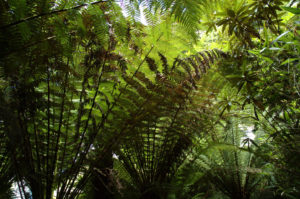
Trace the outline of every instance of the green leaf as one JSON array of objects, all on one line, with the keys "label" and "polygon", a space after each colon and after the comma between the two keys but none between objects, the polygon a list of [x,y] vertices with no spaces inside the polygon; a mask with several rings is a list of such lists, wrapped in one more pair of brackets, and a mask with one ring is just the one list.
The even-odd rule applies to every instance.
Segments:
[{"label": "green leaf", "polygon": [[284,65],[288,63],[292,63],[294,61],[299,60],[299,58],[291,58],[293,59],[288,58],[288,59],[281,63],[280,65]]},{"label": "green leaf", "polygon": [[287,31],[285,32],[280,35],[274,40],[272,41],[271,45],[275,43],[279,40],[290,32],[291,31]]},{"label": "green leaf", "polygon": [[300,13],[300,9],[299,8],[285,7],[280,7],[283,9],[294,14],[299,15]]},{"label": "green leaf", "polygon": [[262,49],[261,51],[249,50],[249,52],[266,61],[270,63],[273,63],[273,60],[271,58],[263,56],[261,53],[265,51],[267,48]]}]

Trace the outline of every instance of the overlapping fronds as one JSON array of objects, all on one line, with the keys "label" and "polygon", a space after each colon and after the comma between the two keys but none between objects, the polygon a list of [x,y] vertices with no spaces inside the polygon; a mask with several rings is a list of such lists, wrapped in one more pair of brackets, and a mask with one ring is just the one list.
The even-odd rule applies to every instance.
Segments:
[{"label": "overlapping fronds", "polygon": [[[196,180],[193,186],[201,188],[201,183],[207,182],[210,183],[225,195],[229,196],[231,198],[249,198],[259,187],[263,186],[270,174],[266,171],[264,171],[264,161],[259,161],[259,157],[255,157],[255,153],[242,148],[242,140],[245,133],[238,124],[236,120],[231,120],[225,126],[221,128],[224,131],[222,137],[224,138],[216,138],[212,144],[200,149],[202,152],[197,151],[196,158],[192,160],[187,161],[186,169],[201,171],[202,175],[198,175],[198,183]],[[257,145],[252,145],[251,148],[257,147]],[[184,174],[190,173],[188,172]]]},{"label": "overlapping fronds", "polygon": [[193,92],[197,87],[197,82],[202,75],[204,75],[214,61],[223,56],[220,51],[214,50],[212,51],[202,52],[184,59],[175,59],[171,67],[166,64],[166,59],[161,53],[160,55],[163,68],[163,74],[158,69],[159,67],[153,59],[147,57],[147,65],[155,75],[155,81],[150,80],[144,73],[138,71],[133,78],[123,76],[128,85],[126,89],[126,93],[122,98],[123,115],[128,111],[130,116],[119,132],[122,136],[121,146],[117,152],[122,163],[133,180],[134,185],[138,188],[141,193],[148,192],[151,187],[158,183],[164,183],[171,179],[174,173],[184,159],[183,152],[191,143],[192,132],[189,132],[187,124],[189,120],[193,120],[194,115],[188,112],[189,100]]},{"label": "overlapping fronds", "polygon": [[205,1],[187,0],[144,0],[140,1],[128,0],[129,1],[123,0],[125,1],[121,1],[121,6],[123,5],[129,16],[137,18],[139,20],[141,20],[141,16],[145,16],[145,21],[150,25],[154,25],[158,23],[160,19],[154,16],[159,15],[161,19],[161,17],[166,16],[170,16],[174,17],[175,21],[179,22],[184,28],[186,32],[194,37],[198,37],[197,33],[201,16],[203,11],[203,5],[209,4]]},{"label": "overlapping fronds", "polygon": [[[3,5],[1,15],[7,21],[0,21],[7,24],[1,30],[0,40],[1,44],[1,79],[5,84],[1,85],[1,150],[7,150],[0,153],[1,157],[9,160],[2,163],[11,162],[10,167],[15,170],[16,181],[26,184],[31,191],[34,198],[51,198],[55,188],[57,192],[57,198],[65,198],[72,197],[78,193],[74,186],[83,182],[78,180],[81,173],[85,171],[87,153],[90,152],[96,136],[103,127],[108,116],[112,109],[113,96],[118,82],[118,73],[116,73],[116,63],[120,61],[119,57],[112,52],[115,44],[115,37],[125,37],[127,33],[116,30],[118,25],[111,21],[112,12],[103,12],[115,8],[114,4],[103,3],[102,5],[93,4],[84,8],[79,16],[79,9],[73,9],[62,10],[56,14],[51,14],[31,19],[31,15],[40,15],[34,10],[26,11],[31,4],[19,5],[11,2],[7,6]],[[12,15],[7,12],[11,9],[20,9],[25,12],[24,16],[11,20]],[[50,8],[43,8],[43,4],[33,3],[41,13],[48,13]],[[19,185],[21,195],[25,195],[24,184]],[[118,17],[114,16],[116,23],[122,23]],[[7,25],[9,21],[15,21],[19,23]],[[27,21],[18,22],[25,17],[29,17]],[[120,14],[121,11],[114,10],[114,14]],[[25,6],[24,11],[20,6]],[[3,170],[3,174],[9,174]]]},{"label": "overlapping fronds", "polygon": [[[49,7],[41,3],[33,4],[33,11],[27,7],[32,4],[15,4],[2,5],[3,12],[0,16],[6,20],[1,29],[1,64],[1,77],[5,83],[0,90],[6,92],[1,105],[4,114],[0,117],[1,125],[1,143],[20,143],[15,147],[9,149],[12,159],[4,155],[15,169],[15,180],[22,183],[18,186],[25,197],[25,185],[30,189],[34,198],[51,198],[55,189],[58,198],[72,198],[80,193],[95,167],[92,161],[96,159],[102,161],[102,156],[114,150],[126,155],[125,147],[119,147],[120,142],[126,147],[128,139],[138,136],[136,143],[139,147],[147,143],[147,156],[146,167],[159,169],[150,182],[155,181],[170,170],[172,163],[180,157],[181,152],[189,143],[187,136],[182,134],[185,104],[189,97],[189,93],[196,88],[196,80],[204,73],[217,57],[218,51],[197,54],[187,59],[177,59],[169,66],[166,57],[160,52],[162,63],[159,67],[155,60],[149,57],[150,50],[139,64],[127,61],[125,55],[113,51],[118,42],[123,42],[124,47],[132,49],[136,55],[143,55],[141,47],[143,43],[136,39],[141,34],[139,25],[127,23],[124,17],[118,17],[122,12],[116,4],[108,2],[74,5],[67,3],[63,9],[63,3]],[[154,166],[150,166],[159,155],[169,158]],[[139,69],[147,63],[152,72],[150,76]],[[20,10],[18,17],[8,13],[10,8]],[[155,153],[150,161],[150,150],[160,149],[160,154]],[[166,153],[172,151],[171,157]],[[162,135],[155,135],[158,131]],[[6,39],[9,35],[11,39]]]}]

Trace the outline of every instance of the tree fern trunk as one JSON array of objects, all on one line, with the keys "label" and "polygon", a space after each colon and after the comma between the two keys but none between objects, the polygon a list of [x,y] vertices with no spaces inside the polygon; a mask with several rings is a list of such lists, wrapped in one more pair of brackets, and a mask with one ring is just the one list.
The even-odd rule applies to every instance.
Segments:
[{"label": "tree fern trunk", "polygon": [[113,182],[112,181],[112,177],[110,171],[113,167],[112,151],[109,151],[106,155],[101,161],[96,163],[95,168],[93,171],[91,181],[93,188],[92,186],[92,191],[93,193],[91,194],[93,199],[108,199],[113,198],[114,195],[112,189]]}]

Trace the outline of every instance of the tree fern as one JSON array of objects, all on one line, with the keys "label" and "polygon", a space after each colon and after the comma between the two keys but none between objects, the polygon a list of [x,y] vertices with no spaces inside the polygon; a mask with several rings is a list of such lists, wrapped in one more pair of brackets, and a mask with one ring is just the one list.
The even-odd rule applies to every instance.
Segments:
[{"label": "tree fern", "polygon": [[[125,168],[130,175],[136,187],[140,190],[141,194],[145,193],[151,195],[148,189],[158,183],[164,183],[171,179],[183,158],[181,155],[183,150],[189,146],[190,140],[180,121],[185,121],[184,117],[191,117],[182,111],[186,109],[188,101],[187,100],[193,89],[192,83],[195,83],[195,68],[198,69],[203,63],[199,62],[192,68],[183,60],[177,60],[175,61],[181,63],[174,68],[163,69],[170,71],[169,75],[164,77],[157,69],[157,64],[153,59],[147,58],[147,63],[149,67],[156,76],[156,82],[152,82],[143,73],[139,72],[134,76],[136,80],[125,79],[129,86],[125,89],[133,90],[129,92],[136,92],[140,99],[137,101],[129,97],[126,101],[132,103],[122,105],[125,107],[130,105],[131,112],[130,116],[134,118],[127,120],[119,133],[122,134],[121,145],[117,153]],[[187,59],[193,59],[204,60],[205,54],[199,54]],[[182,72],[187,70],[189,66],[189,74]],[[138,104],[138,106],[133,106],[129,104]],[[206,62],[207,65],[212,62]],[[161,58],[164,55],[160,54]],[[123,97],[128,97],[124,94]]]},{"label": "tree fern", "polygon": [[260,187],[260,183],[264,183],[269,174],[263,172],[261,168],[255,168],[255,165],[261,166],[258,161],[259,157],[255,157],[253,153],[240,148],[241,144],[241,140],[243,132],[240,131],[235,120],[232,124],[231,121],[225,128],[224,142],[225,144],[220,144],[209,146],[208,148],[214,147],[214,149],[210,151],[203,150],[193,164],[196,164],[198,169],[204,173],[199,179],[201,183],[205,178],[224,194],[232,198],[250,198],[256,187]]}]

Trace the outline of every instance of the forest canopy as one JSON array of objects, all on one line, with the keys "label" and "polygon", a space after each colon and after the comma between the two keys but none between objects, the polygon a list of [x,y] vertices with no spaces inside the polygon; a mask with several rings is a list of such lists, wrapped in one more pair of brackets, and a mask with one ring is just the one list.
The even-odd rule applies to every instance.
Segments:
[{"label": "forest canopy", "polygon": [[25,199],[129,199],[263,199],[274,198],[293,199],[300,198],[300,76],[300,0],[105,0],[101,1],[79,0],[0,0],[0,199],[18,198]]}]

